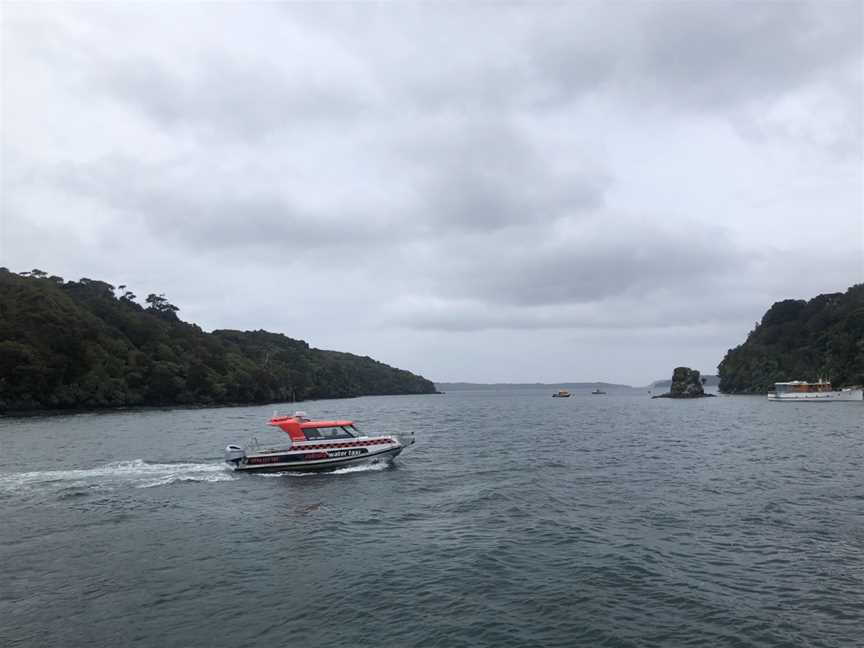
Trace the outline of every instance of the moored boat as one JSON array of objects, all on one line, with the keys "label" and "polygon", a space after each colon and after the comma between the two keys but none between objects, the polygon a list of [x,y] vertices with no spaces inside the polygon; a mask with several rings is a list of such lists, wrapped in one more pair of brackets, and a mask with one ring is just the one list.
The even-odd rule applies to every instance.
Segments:
[{"label": "moored boat", "polygon": [[312,421],[302,412],[297,412],[292,416],[273,417],[267,425],[278,427],[288,434],[291,442],[287,446],[263,448],[254,440],[246,446],[228,445],[225,451],[225,460],[235,471],[266,472],[301,471],[328,471],[352,465],[389,463],[415,440],[412,434],[366,436],[349,420]]},{"label": "moored boat", "polygon": [[864,390],[860,387],[848,387],[837,390],[833,389],[830,382],[822,379],[812,383],[805,381],[778,382],[774,384],[774,391],[768,393],[767,398],[772,401],[801,402],[864,401]]}]

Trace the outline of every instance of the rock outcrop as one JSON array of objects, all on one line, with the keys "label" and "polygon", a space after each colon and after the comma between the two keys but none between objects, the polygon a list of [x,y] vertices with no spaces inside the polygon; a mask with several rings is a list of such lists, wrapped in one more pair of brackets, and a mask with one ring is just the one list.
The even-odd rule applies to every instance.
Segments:
[{"label": "rock outcrop", "polygon": [[705,393],[701,376],[699,371],[691,369],[688,367],[678,367],[674,369],[670,390],[669,392],[661,395],[653,396],[653,398],[693,398],[710,397],[715,395]]}]

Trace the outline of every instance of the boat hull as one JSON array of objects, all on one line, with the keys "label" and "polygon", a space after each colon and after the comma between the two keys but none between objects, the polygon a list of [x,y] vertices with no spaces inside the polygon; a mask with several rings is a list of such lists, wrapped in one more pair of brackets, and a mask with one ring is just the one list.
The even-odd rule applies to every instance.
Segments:
[{"label": "boat hull", "polygon": [[860,401],[864,400],[864,390],[860,389],[846,389],[820,392],[803,392],[769,393],[767,396],[768,400],[775,402],[825,402],[848,401]]},{"label": "boat hull", "polygon": [[[392,462],[404,449],[403,445],[390,448],[352,456],[338,457],[330,457],[322,459],[303,460],[292,456],[290,461],[273,461],[266,463],[248,463],[248,460],[254,456],[231,463],[234,470],[238,472],[272,473],[277,472],[329,472],[350,466],[371,465]],[[279,459],[278,455],[272,458]]]}]

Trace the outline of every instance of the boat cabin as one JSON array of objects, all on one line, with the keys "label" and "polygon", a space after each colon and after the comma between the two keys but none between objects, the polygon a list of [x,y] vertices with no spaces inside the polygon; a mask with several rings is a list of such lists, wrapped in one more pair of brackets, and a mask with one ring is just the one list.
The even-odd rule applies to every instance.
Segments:
[{"label": "boat cabin", "polygon": [[779,382],[774,384],[774,390],[776,394],[789,393],[802,393],[831,392],[831,382],[820,380],[813,383],[805,381]]},{"label": "boat cabin", "polygon": [[275,417],[270,420],[269,425],[278,427],[287,433],[293,442],[332,440],[356,438],[362,436],[351,420],[311,421],[300,412],[292,416]]}]

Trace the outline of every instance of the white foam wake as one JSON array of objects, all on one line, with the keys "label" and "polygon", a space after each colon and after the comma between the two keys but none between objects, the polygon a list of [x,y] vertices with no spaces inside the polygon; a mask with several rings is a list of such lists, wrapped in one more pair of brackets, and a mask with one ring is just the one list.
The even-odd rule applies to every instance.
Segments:
[{"label": "white foam wake", "polygon": [[165,485],[181,481],[198,482],[214,482],[230,480],[234,478],[222,463],[151,463],[140,459],[136,460],[116,462],[88,469],[39,471],[11,473],[0,473],[0,492],[12,492],[31,489],[47,489],[116,487],[127,486],[142,488]]},{"label": "white foam wake", "polygon": [[382,462],[374,464],[361,464],[338,469],[333,471],[332,474],[347,474],[361,472],[366,472],[386,470],[391,467],[391,464],[387,462]]}]

